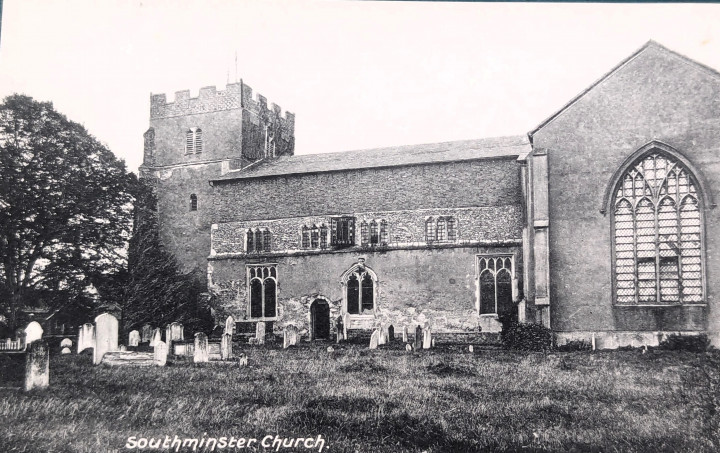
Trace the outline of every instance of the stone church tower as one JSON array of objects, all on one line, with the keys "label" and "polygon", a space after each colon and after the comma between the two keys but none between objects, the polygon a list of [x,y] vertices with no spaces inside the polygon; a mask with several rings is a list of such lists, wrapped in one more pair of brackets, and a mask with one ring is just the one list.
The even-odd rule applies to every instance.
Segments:
[{"label": "stone church tower", "polygon": [[273,104],[268,107],[266,98],[258,94],[254,99],[252,89],[241,81],[226,86],[225,91],[217,91],[214,86],[201,88],[198,97],[191,99],[189,90],[176,92],[174,102],[168,102],[165,94],[151,95],[150,126],[144,135],[144,158],[140,170],[140,177],[152,181],[156,190],[161,241],[179,262],[184,270],[205,273],[210,245],[212,190],[209,181],[231,170],[244,168],[260,161],[294,153],[294,114],[286,112],[283,117],[280,106]]}]

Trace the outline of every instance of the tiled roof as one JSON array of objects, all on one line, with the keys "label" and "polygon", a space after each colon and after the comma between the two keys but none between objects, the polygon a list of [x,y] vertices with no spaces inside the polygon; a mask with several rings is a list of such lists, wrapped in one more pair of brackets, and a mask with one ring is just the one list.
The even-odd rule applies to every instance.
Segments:
[{"label": "tiled roof", "polygon": [[357,169],[400,166],[470,160],[511,157],[525,155],[532,149],[527,136],[507,136],[501,137],[427,144],[399,146],[367,150],[288,156],[284,156],[256,164],[242,170],[233,170],[213,181],[218,181],[311,173],[339,171]]}]

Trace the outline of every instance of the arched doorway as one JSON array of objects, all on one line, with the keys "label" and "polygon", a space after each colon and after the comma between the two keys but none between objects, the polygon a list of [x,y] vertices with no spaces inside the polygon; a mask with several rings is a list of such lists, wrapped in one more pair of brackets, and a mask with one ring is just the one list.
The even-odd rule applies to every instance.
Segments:
[{"label": "arched doorway", "polygon": [[328,302],[322,299],[315,299],[310,306],[311,324],[311,336],[312,340],[326,340],[330,338],[330,308]]}]

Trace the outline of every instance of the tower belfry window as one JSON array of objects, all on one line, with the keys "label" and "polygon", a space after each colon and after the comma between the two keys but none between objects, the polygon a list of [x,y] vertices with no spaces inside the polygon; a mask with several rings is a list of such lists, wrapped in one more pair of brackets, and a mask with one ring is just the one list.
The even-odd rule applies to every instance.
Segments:
[{"label": "tower belfry window", "polygon": [[202,152],[203,148],[202,131],[200,128],[190,128],[185,133],[185,150],[186,154],[191,154],[198,153]]}]

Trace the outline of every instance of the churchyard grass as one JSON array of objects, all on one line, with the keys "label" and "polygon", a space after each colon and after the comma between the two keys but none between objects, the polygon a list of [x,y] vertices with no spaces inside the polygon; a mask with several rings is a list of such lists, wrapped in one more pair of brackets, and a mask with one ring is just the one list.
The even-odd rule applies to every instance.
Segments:
[{"label": "churchyard grass", "polygon": [[[544,354],[494,350],[469,353],[466,347],[440,347],[431,351],[407,352],[397,343],[374,351],[358,345],[334,345],[333,353],[326,350],[328,344],[302,345],[285,350],[269,345],[234,348],[248,355],[248,368],[216,362],[194,364],[190,359],[169,359],[168,366],[143,368],[92,366],[92,355],[52,355],[50,389],[26,393],[8,389],[0,390],[0,449],[4,452],[83,452],[124,451],[129,436],[151,438],[254,437],[260,439],[267,435],[290,438],[323,436],[327,452],[602,451],[606,452],[715,451],[719,450],[720,354],[665,351],[576,352]],[[249,448],[217,451],[276,451]],[[279,451],[316,451],[297,447]]]}]

